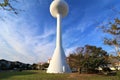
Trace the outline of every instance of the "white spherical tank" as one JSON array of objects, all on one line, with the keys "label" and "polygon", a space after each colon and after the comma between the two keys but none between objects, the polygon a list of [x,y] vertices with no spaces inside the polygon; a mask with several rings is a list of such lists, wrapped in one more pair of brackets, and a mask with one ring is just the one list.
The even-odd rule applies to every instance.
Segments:
[{"label": "white spherical tank", "polygon": [[65,17],[67,15],[68,11],[68,4],[63,0],[55,0],[51,3],[50,8],[50,12],[52,16],[56,18],[59,13],[62,17]]}]

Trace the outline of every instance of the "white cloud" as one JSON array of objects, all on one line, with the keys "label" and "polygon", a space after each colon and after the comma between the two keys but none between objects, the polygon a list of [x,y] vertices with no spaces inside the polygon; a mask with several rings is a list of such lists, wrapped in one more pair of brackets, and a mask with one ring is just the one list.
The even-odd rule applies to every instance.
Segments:
[{"label": "white cloud", "polygon": [[[52,54],[52,51],[54,47],[54,40],[51,42],[49,42],[49,37],[55,33],[51,30],[49,30],[49,31],[45,29],[44,33],[42,35],[36,36],[29,36],[31,35],[20,33],[23,31],[16,29],[19,27],[17,22],[15,21],[14,20],[11,24],[11,21],[7,21],[6,23],[2,23],[1,25],[2,29],[0,29],[0,38],[3,38],[0,42],[2,45],[3,46],[0,46],[1,50],[0,56],[7,55],[6,58],[8,57],[9,58],[12,60],[17,60],[25,62],[29,62],[29,63],[33,62],[37,62],[47,60],[48,57]],[[31,31],[32,33],[32,28],[31,30],[27,30],[29,34]],[[5,46],[5,48],[1,47],[4,46]],[[27,25],[23,25],[24,27]],[[7,45],[5,44],[3,43],[7,43]],[[50,55],[48,55],[49,53]],[[42,40],[43,39],[45,40]]]},{"label": "white cloud", "polygon": [[[52,55],[54,47],[55,47],[55,40],[52,40],[48,39],[52,37],[50,36],[55,34],[55,31],[52,29],[45,28],[49,26],[45,24],[41,25],[45,27],[42,29],[42,33],[39,33],[40,26],[35,22],[33,22],[29,23],[29,20],[25,19],[25,17],[21,14],[17,16],[9,14],[5,10],[4,15],[4,16],[8,17],[4,19],[7,19],[4,21],[0,21],[0,52],[0,56],[1,60],[2,58],[15,61],[21,61],[27,63],[31,63],[35,62],[46,61]],[[26,8],[30,8],[29,6],[33,4],[29,4],[22,9]]]}]

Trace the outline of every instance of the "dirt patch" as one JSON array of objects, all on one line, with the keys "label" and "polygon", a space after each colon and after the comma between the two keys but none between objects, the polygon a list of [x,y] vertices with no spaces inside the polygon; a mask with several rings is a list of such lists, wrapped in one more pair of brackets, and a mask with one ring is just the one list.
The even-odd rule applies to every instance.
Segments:
[{"label": "dirt patch", "polygon": [[79,76],[93,76],[97,74],[80,74],[76,73],[72,73],[71,72],[70,77]]},{"label": "dirt patch", "polygon": [[71,73],[69,77],[68,78],[72,79],[70,78],[77,80],[86,80],[86,77],[88,77],[88,78],[92,76],[95,76],[97,74],[83,74],[75,73]]}]

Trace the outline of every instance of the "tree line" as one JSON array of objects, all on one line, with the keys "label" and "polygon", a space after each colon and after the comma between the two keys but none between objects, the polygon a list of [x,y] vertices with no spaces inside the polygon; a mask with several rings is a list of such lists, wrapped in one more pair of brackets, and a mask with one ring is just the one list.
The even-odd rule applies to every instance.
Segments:
[{"label": "tree line", "polygon": [[28,64],[17,61],[12,62],[14,61],[10,61],[2,59],[0,61],[0,71],[7,70],[16,70],[14,71],[18,70],[16,71],[29,70],[45,70],[48,66],[50,64],[46,63],[44,63],[40,64],[42,63],[38,63]]},{"label": "tree line", "polygon": [[113,52],[117,54],[115,55],[111,55],[104,50],[100,47],[98,47],[90,45],[85,45],[84,47],[80,47],[76,48],[77,49],[70,53],[70,54],[68,58],[69,58],[69,64],[72,70],[73,68],[78,69],[78,70],[80,73],[84,71],[84,72],[91,73],[89,72],[94,72],[98,71],[99,66],[100,67],[103,68],[108,67],[109,64],[113,66],[117,69],[115,66],[115,63],[118,63],[119,65],[120,59],[120,19],[117,18],[113,21],[115,22],[111,22],[106,26],[104,26],[104,25],[99,28],[102,29],[103,32],[109,34],[109,36],[108,37],[104,37],[104,40],[103,41],[105,45],[109,45],[110,46],[114,48],[112,49],[116,50]]}]

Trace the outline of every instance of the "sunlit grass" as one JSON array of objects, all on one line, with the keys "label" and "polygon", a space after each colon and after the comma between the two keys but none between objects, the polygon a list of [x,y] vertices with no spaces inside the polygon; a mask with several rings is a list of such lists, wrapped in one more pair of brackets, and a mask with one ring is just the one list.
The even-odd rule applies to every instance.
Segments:
[{"label": "sunlit grass", "polygon": [[90,74],[81,74],[79,75],[78,73],[66,74],[48,74],[44,71],[41,71],[37,70],[39,71],[31,70],[33,71],[28,70],[30,71],[25,71],[19,72],[15,71],[9,72],[11,71],[1,72],[0,73],[0,80],[120,80],[120,72],[118,72],[116,76],[106,76],[102,75]]}]

